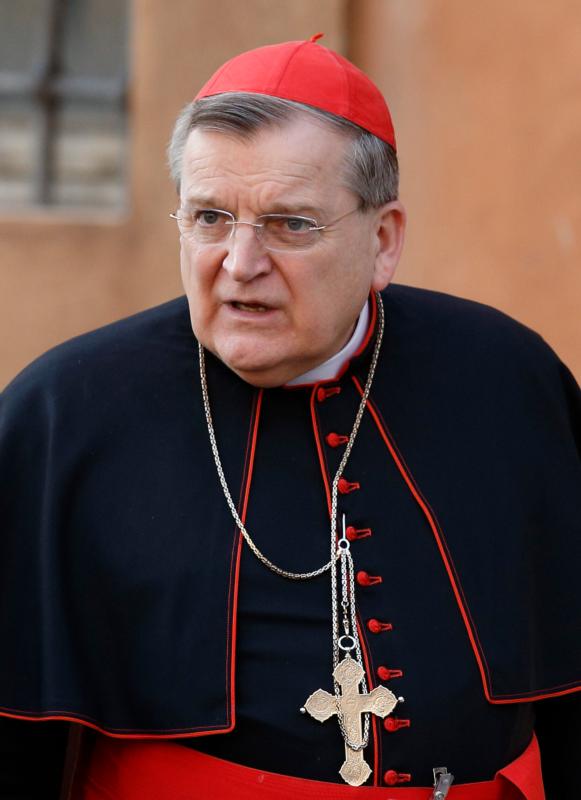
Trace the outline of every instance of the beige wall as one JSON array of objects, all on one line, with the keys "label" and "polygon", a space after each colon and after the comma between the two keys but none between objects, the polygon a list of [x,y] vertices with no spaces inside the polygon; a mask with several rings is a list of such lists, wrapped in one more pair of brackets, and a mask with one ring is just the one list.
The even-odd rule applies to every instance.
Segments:
[{"label": "beige wall", "polygon": [[581,5],[575,0],[555,0],[550,4],[521,0],[468,3],[463,0],[283,0],[215,0],[211,3],[194,0],[133,0],[130,178],[131,209],[124,218],[76,218],[30,214],[25,219],[0,216],[0,385],[27,362],[60,340],[179,294],[177,238],[168,214],[176,202],[164,166],[164,150],[174,116],[219,63],[237,52],[258,45],[326,32],[324,44],[347,53],[376,79],[390,100],[396,122],[403,173],[402,196],[410,211],[408,243],[399,279],[490,302],[540,330],[581,377],[581,333],[578,322],[581,287],[579,259],[581,162],[576,147],[581,137]]},{"label": "beige wall", "polygon": [[175,192],[166,174],[165,148],[177,111],[191,98],[213,70],[238,51],[291,38],[302,39],[324,29],[328,45],[338,50],[344,49],[344,0],[295,0],[291,3],[265,0],[247,0],[243,3],[226,0],[172,0],[171,5],[157,0],[133,0],[130,162],[130,211],[124,216],[115,218],[110,215],[64,216],[60,213],[28,213],[25,217],[0,214],[0,385],[4,384],[24,365],[51,346],[71,336],[181,294],[175,224],[167,216],[175,207]]},{"label": "beige wall", "polygon": [[349,55],[378,82],[391,104],[398,136],[402,175],[402,197],[410,213],[407,245],[398,276],[400,281],[437,289],[491,303],[538,330],[581,377],[581,4],[576,0],[554,0],[550,3],[527,0],[487,0],[486,4],[461,0],[359,0],[351,4]]}]

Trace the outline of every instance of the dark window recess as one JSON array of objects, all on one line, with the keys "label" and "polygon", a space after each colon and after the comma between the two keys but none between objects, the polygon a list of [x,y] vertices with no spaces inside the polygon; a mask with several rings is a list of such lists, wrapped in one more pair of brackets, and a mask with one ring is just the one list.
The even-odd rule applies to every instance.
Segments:
[{"label": "dark window recess", "polygon": [[121,208],[125,205],[126,125],[128,12],[126,0],[0,0],[0,206],[6,210],[38,206],[51,206],[71,208]]}]

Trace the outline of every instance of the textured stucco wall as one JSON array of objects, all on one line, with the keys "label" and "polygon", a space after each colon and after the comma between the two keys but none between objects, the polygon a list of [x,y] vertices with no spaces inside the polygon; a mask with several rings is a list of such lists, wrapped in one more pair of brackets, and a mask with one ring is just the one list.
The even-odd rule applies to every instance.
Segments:
[{"label": "textured stucco wall", "polygon": [[170,4],[152,0],[134,0],[132,17],[129,181],[131,199],[128,214],[120,217],[29,213],[25,216],[0,213],[0,387],[33,358],[64,339],[180,294],[177,233],[168,213],[175,208],[175,192],[167,175],[164,152],[175,116],[220,63],[240,51],[268,43],[305,38],[321,30],[326,32],[325,42],[334,49],[345,50],[345,0],[293,0],[292,4],[278,0],[247,0],[243,3],[226,0],[173,0]]},{"label": "textured stucco wall", "polygon": [[407,247],[397,278],[404,282],[438,289],[490,303],[538,330],[581,378],[581,70],[581,4],[575,0],[555,0],[551,3],[495,0],[475,4],[464,0],[359,0],[351,5],[349,55],[377,81],[393,107],[403,174],[401,195],[410,213]]}]

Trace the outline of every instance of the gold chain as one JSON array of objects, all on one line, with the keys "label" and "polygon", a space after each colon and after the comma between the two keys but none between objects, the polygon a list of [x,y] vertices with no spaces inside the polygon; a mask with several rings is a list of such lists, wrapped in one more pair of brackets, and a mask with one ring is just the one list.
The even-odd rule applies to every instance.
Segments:
[{"label": "gold chain", "polygon": [[[203,346],[198,342],[200,378],[204,409],[211,447],[220,483],[231,513],[248,546],[259,561],[276,574],[291,580],[308,580],[331,570],[333,664],[334,669],[340,660],[339,613],[337,571],[337,560],[341,562],[342,605],[345,631],[350,630],[349,636],[352,640],[357,660],[365,673],[361,681],[363,692],[367,693],[365,670],[357,627],[354,586],[355,579],[353,561],[348,547],[343,550],[337,543],[337,521],[338,485],[352,450],[365,409],[378,362],[385,326],[384,310],[381,296],[376,292],[379,321],[378,332],[366,383],[345,450],[333,480],[331,490],[331,558],[325,565],[309,572],[299,573],[288,571],[276,565],[261,552],[252,539],[238,513],[227,484],[218,449],[210,406]],[[334,691],[337,702],[338,722],[344,741],[351,749],[359,751],[367,747],[369,741],[370,715],[365,713],[363,738],[360,744],[350,741],[340,709],[340,688],[334,677]]]},{"label": "gold chain", "polygon": [[[252,539],[238,513],[227,484],[217,444],[210,405],[205,364],[204,347],[198,342],[200,378],[203,403],[211,447],[220,483],[231,513],[246,542],[258,560],[276,574],[291,580],[307,580],[318,576],[329,570],[338,557],[338,553],[323,566],[310,572],[298,573],[289,571],[277,566],[261,552]],[[356,437],[369,395],[379,356],[384,330],[384,311],[381,297],[378,292],[376,296],[379,313],[379,329],[364,391],[360,402],[351,433],[342,458],[332,483],[331,534],[333,543],[335,541],[337,525],[337,502],[338,484],[346,465]]]}]

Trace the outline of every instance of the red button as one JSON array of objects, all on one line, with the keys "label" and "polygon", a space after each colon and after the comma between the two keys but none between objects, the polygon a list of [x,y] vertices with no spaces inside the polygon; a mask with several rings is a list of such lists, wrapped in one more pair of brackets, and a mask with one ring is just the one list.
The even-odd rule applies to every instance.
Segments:
[{"label": "red button", "polygon": [[373,633],[376,634],[380,633],[384,631],[390,631],[393,629],[393,625],[391,623],[381,622],[378,620],[373,618],[367,621],[367,626],[368,630]]},{"label": "red button", "polygon": [[317,399],[320,403],[324,402],[327,398],[340,393],[342,389],[339,387],[319,387],[317,390]]},{"label": "red button", "polygon": [[377,674],[381,681],[388,681],[394,678],[399,678],[403,676],[403,671],[399,669],[390,669],[384,666],[379,666],[377,669]]},{"label": "red button", "polygon": [[366,571],[358,571],[356,576],[356,580],[359,585],[367,587],[375,585],[382,583],[382,577],[380,576],[369,575]]},{"label": "red button", "polygon": [[402,719],[394,717],[387,717],[384,721],[384,728],[389,732],[394,732],[399,730],[403,728],[409,728],[411,725],[411,721],[408,719]]},{"label": "red button", "polygon": [[348,482],[345,478],[341,477],[338,482],[338,490],[342,495],[348,494],[356,490],[360,489],[360,484],[357,482]]},{"label": "red button", "polygon": [[394,770],[389,770],[384,773],[384,781],[387,785],[394,786],[401,783],[406,783],[411,781],[411,774],[407,773],[400,773]]},{"label": "red button", "polygon": [[348,443],[350,437],[338,434],[334,432],[330,432],[325,438],[328,445],[334,448]]},{"label": "red button", "polygon": [[373,531],[369,528],[357,529],[353,526],[348,526],[345,531],[347,539],[350,541],[353,541],[371,536]]}]

